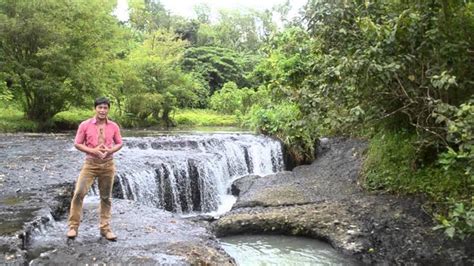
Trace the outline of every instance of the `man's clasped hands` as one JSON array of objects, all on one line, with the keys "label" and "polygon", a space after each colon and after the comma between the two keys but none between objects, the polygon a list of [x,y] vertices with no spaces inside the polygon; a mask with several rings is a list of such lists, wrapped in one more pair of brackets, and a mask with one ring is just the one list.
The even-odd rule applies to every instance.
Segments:
[{"label": "man's clasped hands", "polygon": [[108,155],[112,153],[110,148],[108,148],[103,144],[101,144],[94,148],[93,149],[93,154],[100,158],[100,159],[104,159]]}]

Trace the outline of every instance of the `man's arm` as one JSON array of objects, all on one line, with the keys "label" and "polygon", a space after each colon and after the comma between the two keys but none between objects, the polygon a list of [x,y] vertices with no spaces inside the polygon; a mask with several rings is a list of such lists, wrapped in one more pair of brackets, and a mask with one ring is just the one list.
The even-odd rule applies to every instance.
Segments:
[{"label": "man's arm", "polygon": [[116,126],[113,137],[114,142],[114,146],[106,150],[107,154],[112,154],[120,150],[123,146],[122,138],[121,136],[120,129],[117,124]]},{"label": "man's arm", "polygon": [[122,148],[123,144],[121,143],[119,144],[117,144],[112,147],[113,148],[107,149],[107,152],[108,154],[112,154],[116,152]]}]

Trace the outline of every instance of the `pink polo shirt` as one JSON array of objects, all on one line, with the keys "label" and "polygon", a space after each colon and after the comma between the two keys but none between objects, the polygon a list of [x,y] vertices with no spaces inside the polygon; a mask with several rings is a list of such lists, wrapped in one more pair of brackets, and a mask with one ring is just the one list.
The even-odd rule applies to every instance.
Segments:
[{"label": "pink polo shirt", "polygon": [[[75,144],[84,144],[88,147],[93,148],[97,147],[99,144],[99,129],[97,125],[97,121],[95,117],[89,119],[84,121],[80,124],[76,134],[75,140]],[[114,122],[107,119],[106,121],[104,133],[105,137],[104,141],[104,145],[108,148],[112,148],[116,144],[122,144],[122,138],[120,132],[119,126]],[[88,153],[86,158],[98,158],[97,156]],[[111,154],[104,159],[109,159],[114,156]]]}]

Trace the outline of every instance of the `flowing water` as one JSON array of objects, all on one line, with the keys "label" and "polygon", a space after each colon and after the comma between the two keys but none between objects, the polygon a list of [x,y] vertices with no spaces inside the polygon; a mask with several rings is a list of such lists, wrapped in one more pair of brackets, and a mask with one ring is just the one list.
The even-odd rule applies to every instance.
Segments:
[{"label": "flowing water", "polygon": [[241,235],[237,236],[233,236],[220,239],[221,244],[227,253],[233,257],[239,266],[280,265],[290,266],[313,265],[357,265],[351,260],[343,257],[332,248],[329,244],[313,239],[298,237],[270,235]]},{"label": "flowing water", "polygon": [[[284,170],[284,163],[281,143],[267,137],[243,133],[211,134],[184,134],[132,137],[127,138],[126,145],[117,159],[118,175],[117,191],[122,197],[182,214],[205,212],[215,214],[220,214],[229,211],[236,199],[228,194],[230,186],[235,179],[249,174],[266,175]],[[228,237],[221,239],[224,249],[241,265],[349,265],[353,262],[342,257],[328,244],[312,239],[283,236],[244,236]]]},{"label": "flowing water", "polygon": [[118,176],[114,196],[134,200],[156,207],[179,213],[195,213],[210,212],[221,213],[229,210],[235,200],[228,192],[231,184],[235,179],[249,174],[266,175],[284,170],[282,147],[280,142],[267,137],[250,134],[190,134],[166,135],[151,137],[130,137],[126,139],[126,145],[118,155],[116,162],[118,170]]}]

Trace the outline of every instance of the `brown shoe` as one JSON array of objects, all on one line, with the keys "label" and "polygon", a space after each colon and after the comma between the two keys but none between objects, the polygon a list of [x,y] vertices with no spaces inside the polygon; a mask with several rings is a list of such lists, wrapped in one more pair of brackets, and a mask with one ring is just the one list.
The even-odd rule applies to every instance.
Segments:
[{"label": "brown shoe", "polygon": [[117,237],[110,229],[108,230],[101,231],[101,236],[105,237],[107,240],[112,241],[116,241],[117,239]]},{"label": "brown shoe", "polygon": [[67,233],[67,237],[71,239],[74,239],[77,235],[78,233],[78,229],[75,227],[70,227]]}]

